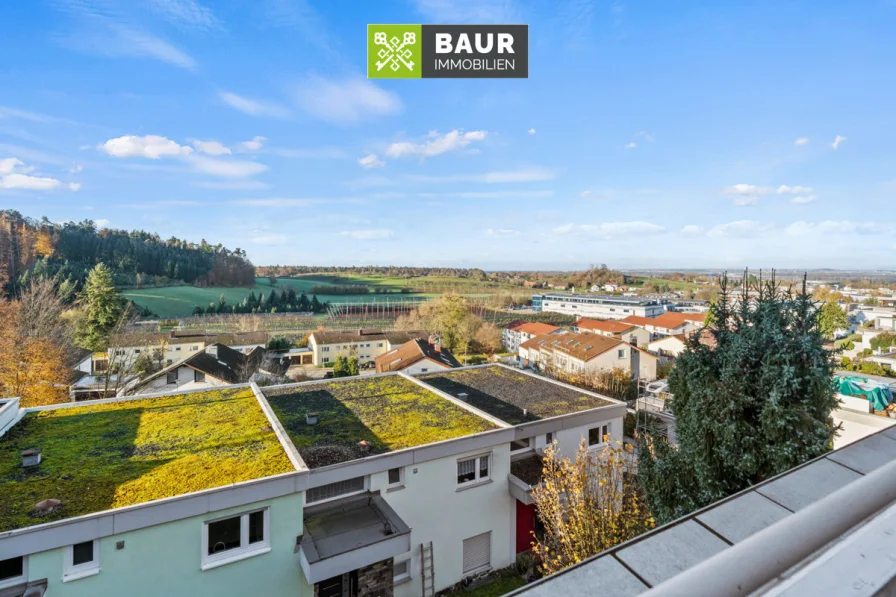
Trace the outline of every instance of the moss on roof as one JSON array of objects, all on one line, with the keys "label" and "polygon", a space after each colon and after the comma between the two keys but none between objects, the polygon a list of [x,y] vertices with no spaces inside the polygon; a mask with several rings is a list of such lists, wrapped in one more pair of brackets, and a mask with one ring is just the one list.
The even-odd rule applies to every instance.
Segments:
[{"label": "moss on roof", "polygon": [[[24,527],[289,472],[294,469],[251,390],[239,389],[204,392],[42,411],[29,413],[0,440],[0,531]],[[41,448],[43,461],[35,468],[21,468],[20,449]],[[61,499],[61,509],[43,516],[34,515],[34,504],[49,498]]]},{"label": "moss on roof", "polygon": [[[397,375],[387,375],[304,385],[290,388],[264,390],[269,402],[309,468],[325,466],[358,458],[460,437],[497,428],[494,424],[460,407],[415,383]],[[305,423],[308,412],[318,412],[319,422],[313,425]],[[358,445],[362,441],[367,441],[367,448]]]},{"label": "moss on roof", "polygon": [[610,401],[533,376],[496,365],[478,368],[451,370],[418,376],[422,381],[453,396],[463,392],[468,394],[467,401],[473,406],[512,425],[573,413],[609,405]]}]

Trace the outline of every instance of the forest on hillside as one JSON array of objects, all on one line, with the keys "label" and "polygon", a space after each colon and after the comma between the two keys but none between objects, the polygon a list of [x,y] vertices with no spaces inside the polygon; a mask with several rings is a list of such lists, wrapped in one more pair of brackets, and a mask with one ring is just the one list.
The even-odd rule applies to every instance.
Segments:
[{"label": "forest on hillside", "polygon": [[254,286],[254,267],[241,249],[228,249],[219,244],[212,245],[203,240],[199,244],[175,238],[164,240],[156,233],[98,228],[93,221],[53,223],[45,217],[40,220],[24,217],[16,211],[0,211],[0,295],[14,293],[34,278],[54,277],[63,291],[71,293],[81,286],[91,268],[102,262],[112,271],[116,285],[123,286],[167,285],[178,282],[200,286]]}]

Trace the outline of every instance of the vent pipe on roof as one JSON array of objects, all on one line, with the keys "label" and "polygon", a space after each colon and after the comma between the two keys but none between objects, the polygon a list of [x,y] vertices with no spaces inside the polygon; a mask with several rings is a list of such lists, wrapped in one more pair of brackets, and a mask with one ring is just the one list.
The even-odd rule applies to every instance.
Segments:
[{"label": "vent pipe on roof", "polygon": [[319,416],[317,412],[308,412],[305,416],[306,420],[306,424],[311,425],[316,425],[319,420]]},{"label": "vent pipe on roof", "polygon": [[48,514],[57,510],[61,508],[61,500],[51,498],[43,500],[35,505],[35,512],[40,515]]},{"label": "vent pipe on roof", "polygon": [[206,347],[205,352],[208,354],[217,358],[218,354],[218,349],[217,345],[211,345]]},{"label": "vent pipe on roof", "polygon": [[464,392],[460,392],[457,396],[461,401],[467,402],[468,400],[468,393]]},{"label": "vent pipe on roof", "polygon": [[39,465],[41,461],[41,450],[37,449],[27,449],[20,452],[22,459],[22,467],[31,467]]}]

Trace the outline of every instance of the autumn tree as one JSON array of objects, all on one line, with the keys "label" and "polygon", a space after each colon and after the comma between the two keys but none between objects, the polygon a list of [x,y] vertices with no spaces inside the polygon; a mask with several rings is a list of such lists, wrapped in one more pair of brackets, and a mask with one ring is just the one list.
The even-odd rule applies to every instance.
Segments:
[{"label": "autumn tree", "polygon": [[543,574],[552,574],[653,528],[654,523],[640,496],[634,478],[626,473],[627,459],[631,460],[631,447],[612,446],[608,443],[603,450],[588,450],[584,437],[574,459],[562,458],[555,453],[556,445],[546,447],[543,463],[543,481],[531,491],[538,518],[545,530],[533,542],[533,551]]},{"label": "autumn tree", "polygon": [[70,380],[70,373],[66,363],[66,353],[63,347],[52,339],[26,335],[22,333],[23,326],[19,320],[20,306],[18,302],[0,301],[0,336],[3,340],[0,344],[0,395],[7,397],[20,397],[20,406],[27,407],[58,403],[68,401],[67,386]]},{"label": "autumn tree", "polygon": [[502,332],[494,323],[485,323],[477,331],[475,337],[475,341],[484,352],[493,354],[499,351],[502,347]]},{"label": "autumn tree", "polygon": [[456,294],[447,294],[437,299],[425,302],[407,314],[397,317],[395,324],[396,329],[405,330],[424,330],[439,337],[443,346],[455,353],[465,351],[474,340],[477,332],[482,325],[482,319],[470,313],[468,299]]},{"label": "autumn tree", "polygon": [[111,273],[105,265],[101,263],[93,268],[88,276],[80,301],[85,312],[76,331],[76,341],[78,345],[88,350],[101,351],[107,347],[109,335],[119,323],[124,310],[121,298],[114,285]]}]

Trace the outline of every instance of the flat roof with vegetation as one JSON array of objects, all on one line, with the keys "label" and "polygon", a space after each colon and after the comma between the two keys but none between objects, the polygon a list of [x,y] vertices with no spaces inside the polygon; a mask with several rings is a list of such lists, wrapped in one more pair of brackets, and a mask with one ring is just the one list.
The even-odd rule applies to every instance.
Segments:
[{"label": "flat roof with vegetation", "polygon": [[[417,384],[398,375],[372,376],[282,388],[264,388],[267,399],[308,467],[313,469],[364,457],[456,438],[498,428],[495,424],[470,412]],[[305,421],[308,413],[317,413],[318,421],[315,425]]]},{"label": "flat roof with vegetation", "polygon": [[452,370],[426,374],[417,377],[427,384],[453,396],[466,393],[468,403],[477,408],[512,425],[583,411],[613,404],[611,401],[498,365],[484,367]]},{"label": "flat roof with vegetation", "polygon": [[[243,388],[158,397],[30,412],[0,439],[0,532],[266,477],[295,470],[250,388]],[[41,449],[42,463],[33,467],[22,468],[20,450]],[[36,513],[35,504],[47,499],[60,499],[60,507],[44,515]]]}]

